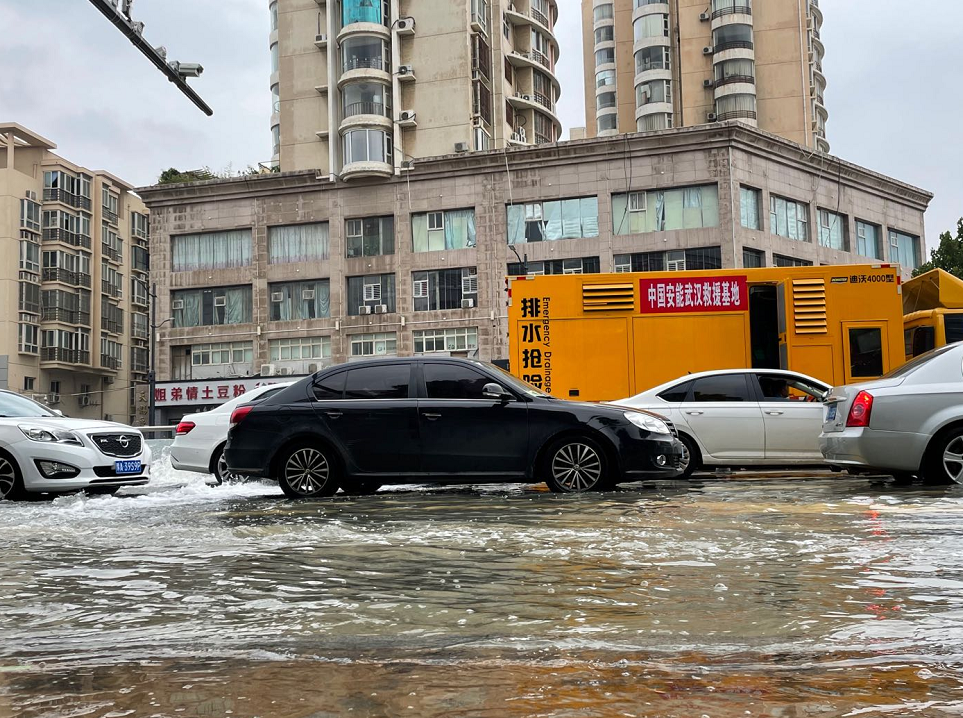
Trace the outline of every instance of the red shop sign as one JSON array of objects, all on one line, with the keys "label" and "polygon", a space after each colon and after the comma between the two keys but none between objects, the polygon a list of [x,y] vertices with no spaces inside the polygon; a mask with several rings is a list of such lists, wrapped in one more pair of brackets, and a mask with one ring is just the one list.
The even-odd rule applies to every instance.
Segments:
[{"label": "red shop sign", "polygon": [[748,309],[748,289],[746,276],[716,276],[703,278],[690,277],[674,279],[640,279],[640,296],[641,314],[721,312],[744,311]]}]

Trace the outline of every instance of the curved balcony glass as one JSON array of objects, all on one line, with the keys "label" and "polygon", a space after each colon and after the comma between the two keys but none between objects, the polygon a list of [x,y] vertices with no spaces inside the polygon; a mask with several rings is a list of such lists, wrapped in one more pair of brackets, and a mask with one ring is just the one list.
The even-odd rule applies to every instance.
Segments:
[{"label": "curved balcony glass", "polygon": [[356,23],[370,23],[390,26],[390,3],[386,0],[341,0],[342,23],[343,28]]}]

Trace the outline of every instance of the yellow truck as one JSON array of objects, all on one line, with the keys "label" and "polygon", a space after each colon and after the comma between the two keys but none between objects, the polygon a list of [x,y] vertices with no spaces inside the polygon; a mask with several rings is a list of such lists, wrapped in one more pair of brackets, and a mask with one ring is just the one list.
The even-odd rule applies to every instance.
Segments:
[{"label": "yellow truck", "polygon": [[934,348],[963,340],[963,281],[941,269],[936,269],[905,282],[903,294],[905,355],[910,359]]},{"label": "yellow truck", "polygon": [[731,368],[780,368],[803,372],[834,386],[877,377],[904,363],[902,287],[898,265],[861,265],[668,272],[508,277],[509,363],[512,373],[559,398],[592,401],[613,400],[631,396],[690,372]]}]

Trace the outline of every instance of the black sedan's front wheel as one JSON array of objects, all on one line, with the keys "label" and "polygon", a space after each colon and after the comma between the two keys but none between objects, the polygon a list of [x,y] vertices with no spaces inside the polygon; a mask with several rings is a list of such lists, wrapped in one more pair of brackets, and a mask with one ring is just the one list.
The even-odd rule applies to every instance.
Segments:
[{"label": "black sedan's front wheel", "polygon": [[292,447],[283,454],[278,464],[279,472],[278,480],[282,491],[290,498],[315,498],[332,496],[338,489],[336,470],[337,465],[330,451],[321,447],[300,445]]},{"label": "black sedan's front wheel", "polygon": [[565,439],[555,443],[545,454],[545,464],[542,469],[548,487],[553,491],[559,493],[581,493],[601,489],[610,485],[607,462],[604,452],[596,442],[590,439],[580,437]]}]

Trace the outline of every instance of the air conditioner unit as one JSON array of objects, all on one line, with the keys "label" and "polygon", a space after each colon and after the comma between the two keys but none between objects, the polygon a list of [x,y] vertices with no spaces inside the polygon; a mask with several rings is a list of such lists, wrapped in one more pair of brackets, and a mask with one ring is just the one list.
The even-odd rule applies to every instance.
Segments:
[{"label": "air conditioner unit", "polygon": [[273,364],[265,364],[260,366],[260,376],[265,377],[271,377],[276,375],[277,371],[276,372],[277,367]]},{"label": "air conditioner unit", "polygon": [[713,112],[709,112],[708,114],[707,112],[707,121],[710,122],[715,122],[717,119],[717,114]]},{"label": "air conditioner unit", "polygon": [[55,405],[60,404],[61,400],[61,395],[58,393],[53,393],[48,395],[49,403],[51,405]]},{"label": "air conditioner unit", "polygon": [[399,35],[414,35],[415,31],[415,21],[413,17],[401,17],[396,22],[395,26],[396,30]]},{"label": "air conditioner unit", "polygon": [[184,309],[184,300],[178,299],[172,301],[172,309],[175,311]]},{"label": "air conditioner unit", "polygon": [[79,397],[78,402],[81,407],[87,407],[91,405],[91,399],[88,395],[84,395]]},{"label": "air conditioner unit", "polygon": [[461,303],[462,309],[469,309],[474,308],[475,304],[475,299],[463,299]]},{"label": "air conditioner unit", "polygon": [[358,311],[359,315],[368,315],[372,313],[372,306],[363,305],[358,307]]},{"label": "air conditioner unit", "polygon": [[405,110],[400,112],[398,122],[400,125],[411,126],[416,126],[416,113],[411,110]]},{"label": "air conditioner unit", "polygon": [[310,363],[312,364],[308,364],[307,368],[308,374],[313,374],[320,370],[320,365],[316,363]]},{"label": "air conditioner unit", "polygon": [[271,292],[271,303],[279,303],[283,302],[284,297],[283,292]]},{"label": "air conditioner unit", "polygon": [[292,370],[287,367],[278,367],[276,374],[279,376],[287,376],[292,374]]},{"label": "air conditioner unit", "polygon": [[226,307],[226,297],[215,297],[213,304],[216,307]]},{"label": "air conditioner unit", "polygon": [[704,79],[703,84],[704,88],[711,88],[715,85],[714,84],[713,80],[709,79]]},{"label": "air conditioner unit", "polygon": [[413,76],[413,65],[400,65],[397,70],[397,73],[400,77]]},{"label": "air conditioner unit", "polygon": [[320,48],[327,45],[328,38],[327,34],[320,33],[316,35],[315,44],[317,46]]},{"label": "air conditioner unit", "polygon": [[703,54],[705,55],[709,55],[713,54],[714,51],[712,46],[707,46],[703,48]]},{"label": "air conditioner unit", "polygon": [[306,289],[302,291],[302,300],[314,300],[315,298],[316,290],[312,289]]},{"label": "air conditioner unit", "polygon": [[454,146],[455,152],[460,153],[469,152],[469,144],[465,142],[457,142]]},{"label": "air conditioner unit", "polygon": [[699,17],[700,21],[704,22],[708,21],[712,18],[711,17],[709,13],[703,12],[705,13],[701,13]]},{"label": "air conditioner unit", "polygon": [[532,95],[528,94],[519,94],[518,96],[522,99],[528,101],[533,101]]},{"label": "air conditioner unit", "polygon": [[374,312],[377,314],[383,314],[388,312],[388,309],[387,305],[381,304],[374,307]]},{"label": "air conditioner unit", "polygon": [[103,381],[105,385],[110,385],[114,384],[115,380],[115,377],[110,376],[106,376]]}]

